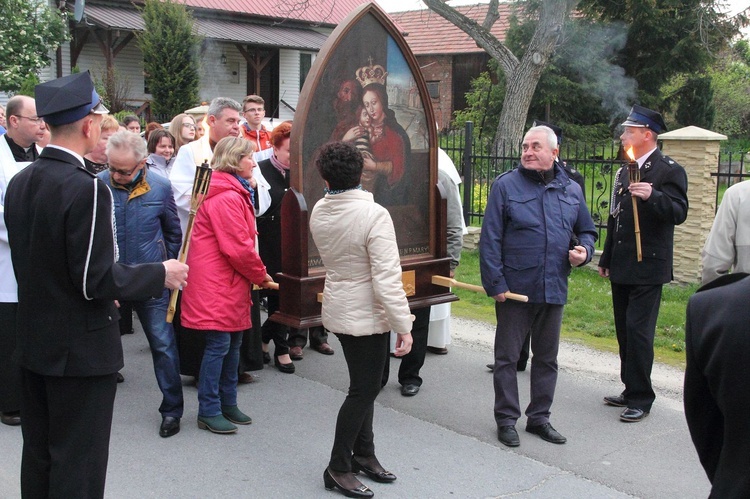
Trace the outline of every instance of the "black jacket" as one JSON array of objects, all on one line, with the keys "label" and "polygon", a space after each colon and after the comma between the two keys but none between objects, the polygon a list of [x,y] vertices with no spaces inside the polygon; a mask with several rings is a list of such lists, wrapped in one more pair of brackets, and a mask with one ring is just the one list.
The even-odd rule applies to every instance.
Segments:
[{"label": "black jacket", "polygon": [[56,376],[89,376],[111,374],[123,367],[123,358],[118,325],[119,315],[113,299],[142,300],[162,295],[166,271],[161,263],[130,266],[115,263],[115,247],[112,228],[113,218],[111,194],[103,182],[85,170],[78,160],[68,152],[52,147],[46,147],[37,161],[15,176],[9,184],[5,200],[5,217],[19,294],[17,347],[15,357],[21,366],[41,375]]},{"label": "black jacket", "polygon": [[643,260],[638,263],[632,201],[628,189],[629,184],[627,166],[619,170],[614,184],[611,209],[617,213],[609,216],[604,247],[598,266],[610,270],[610,281],[617,284],[640,285],[656,285],[670,282],[672,278],[674,226],[684,222],[688,215],[687,175],[682,167],[657,149],[644,163],[641,169],[641,182],[652,183],[653,192],[647,201],[637,199]]},{"label": "black jacket", "polygon": [[711,498],[750,498],[750,435],[747,430],[750,401],[750,309],[747,305],[750,294],[750,276],[741,273],[722,276],[703,287],[690,299],[687,308],[686,331],[686,346],[687,360],[684,396],[685,413],[691,436],[701,462],[712,485]]}]

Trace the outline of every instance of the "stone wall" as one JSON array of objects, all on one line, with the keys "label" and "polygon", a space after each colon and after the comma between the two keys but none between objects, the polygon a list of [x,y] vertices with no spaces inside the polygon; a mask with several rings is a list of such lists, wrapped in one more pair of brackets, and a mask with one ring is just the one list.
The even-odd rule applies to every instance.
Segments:
[{"label": "stone wall", "polygon": [[690,283],[700,282],[702,269],[701,260],[701,252],[713,222],[716,208],[716,177],[712,177],[711,173],[717,170],[720,141],[726,140],[726,136],[696,127],[692,126],[662,134],[659,138],[662,142],[662,151],[685,168],[688,178],[688,192],[689,208],[687,220],[675,228],[674,247],[674,279],[679,282]]}]

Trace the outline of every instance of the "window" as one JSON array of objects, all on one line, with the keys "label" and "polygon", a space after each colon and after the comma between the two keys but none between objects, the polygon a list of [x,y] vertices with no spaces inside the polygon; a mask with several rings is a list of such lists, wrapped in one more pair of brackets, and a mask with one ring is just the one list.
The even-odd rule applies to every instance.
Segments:
[{"label": "window", "polygon": [[439,83],[441,82],[437,81],[428,81],[427,83],[426,81],[428,92],[429,94],[432,99],[439,100],[440,98]]},{"label": "window", "polygon": [[307,75],[311,68],[312,62],[312,54],[308,53],[300,53],[300,69],[299,73],[300,77],[299,88],[301,90],[305,82]]}]

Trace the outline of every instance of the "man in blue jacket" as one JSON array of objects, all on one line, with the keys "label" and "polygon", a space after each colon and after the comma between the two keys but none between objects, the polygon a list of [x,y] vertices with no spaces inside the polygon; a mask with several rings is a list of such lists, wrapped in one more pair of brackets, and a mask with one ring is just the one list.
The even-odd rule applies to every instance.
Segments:
[{"label": "man in blue jacket", "polygon": [[[483,286],[488,295],[496,300],[497,325],[495,343],[494,385],[495,389],[495,416],[500,442],[511,447],[519,446],[520,440],[514,425],[521,414],[516,376],[516,366],[525,337],[532,330],[531,400],[526,410],[527,422],[526,430],[552,443],[563,444],[567,440],[551,426],[549,417],[557,379],[557,357],[564,304],[567,300],[567,282],[571,267],[584,265],[592,259],[597,233],[580,188],[554,160],[558,153],[556,134],[546,126],[531,127],[524,137],[521,164],[518,168],[499,176],[492,185],[483,222],[480,244],[480,263]],[[507,300],[505,293],[510,291],[528,296],[528,303]]]},{"label": "man in blue jacket", "polygon": [[[120,131],[110,137],[106,150],[109,168],[98,175],[112,191],[114,205],[119,262],[126,264],[157,263],[177,257],[182,240],[182,233],[169,179],[149,172],[145,167],[148,154],[145,143],[138,135],[128,131]],[[169,291],[165,289],[159,297],[144,301],[128,302],[137,313],[149,343],[152,354],[156,379],[164,398],[159,409],[162,416],[162,421],[159,433],[162,437],[169,437],[179,432],[183,408],[182,384],[179,372],[179,358],[175,335],[172,324],[165,322],[169,300]]]}]

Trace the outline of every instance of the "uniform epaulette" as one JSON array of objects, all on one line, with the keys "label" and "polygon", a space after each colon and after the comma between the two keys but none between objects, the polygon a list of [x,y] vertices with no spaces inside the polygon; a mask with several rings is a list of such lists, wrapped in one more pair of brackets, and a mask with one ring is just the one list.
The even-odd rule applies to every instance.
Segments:
[{"label": "uniform epaulette", "polygon": [[663,162],[664,162],[669,166],[673,166],[678,164],[678,163],[668,156],[664,155],[663,154],[661,158]]}]

